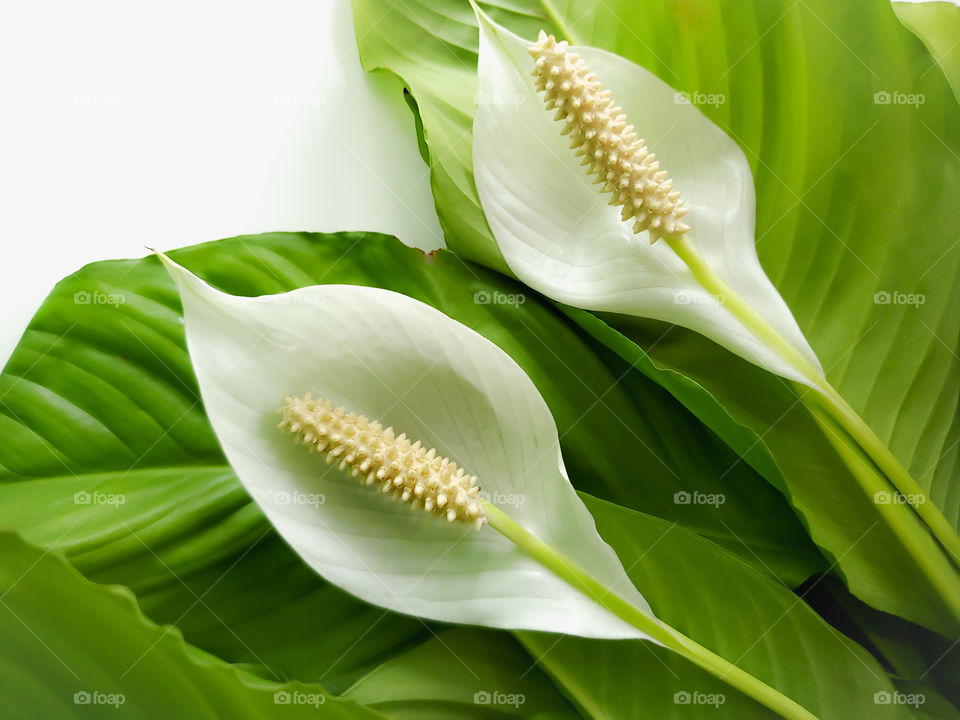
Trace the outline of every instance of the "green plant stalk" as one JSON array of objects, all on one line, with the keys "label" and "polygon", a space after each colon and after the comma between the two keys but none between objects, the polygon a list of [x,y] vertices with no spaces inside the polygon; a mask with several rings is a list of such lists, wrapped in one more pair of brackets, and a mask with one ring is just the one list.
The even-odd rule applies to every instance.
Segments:
[{"label": "green plant stalk", "polygon": [[794,348],[758,313],[713,272],[702,256],[686,237],[664,239],[690,269],[697,280],[709,293],[723,297],[724,306],[747,328],[763,341],[808,380],[818,392],[818,399],[824,408],[857,443],[884,474],[896,490],[909,500],[910,504],[955,562],[960,562],[960,538],[940,511],[884,443],[826,379],[819,369],[815,367]]},{"label": "green plant stalk", "polygon": [[548,570],[627,623],[788,720],[818,720],[816,716],[784,694],[678,631],[648,615],[612,591],[581,567],[526,530],[508,515],[487,501],[482,502],[490,526],[511,541]]},{"label": "green plant stalk", "polygon": [[[960,605],[956,602],[960,595],[960,579],[948,560],[938,553],[933,539],[927,533],[919,534],[909,525],[921,522],[916,516],[900,512],[896,504],[890,503],[876,503],[877,510],[884,518],[905,549],[928,578],[941,597],[953,601],[947,603],[947,609],[952,615],[960,629]],[[810,412],[828,440],[867,493],[873,490],[874,496],[878,493],[889,493],[889,487],[884,479],[864,455],[862,450],[850,441],[843,432],[821,408],[810,407]]]},{"label": "green plant stalk", "polygon": [[824,386],[818,400],[835,420],[846,430],[887,477],[893,485],[908,501],[910,505],[924,521],[946,550],[955,563],[960,563],[960,538],[948,521],[903,465],[899,462],[886,445],[836,390],[824,380]]}]

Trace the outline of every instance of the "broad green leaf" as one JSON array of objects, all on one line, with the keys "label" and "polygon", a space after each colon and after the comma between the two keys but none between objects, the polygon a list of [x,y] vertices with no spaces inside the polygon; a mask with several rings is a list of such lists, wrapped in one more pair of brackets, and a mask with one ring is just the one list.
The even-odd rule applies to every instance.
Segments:
[{"label": "broad green leaf", "polygon": [[[132,586],[152,618],[182,627],[189,641],[235,662],[264,664],[279,676],[319,679],[337,688],[384,655],[428,632],[418,621],[369,608],[320,583],[277,538],[233,478],[204,417],[184,344],[182,323],[173,283],[154,259],[97,263],[61,282],[38,313],[2,376],[0,521],[24,531],[34,543],[62,548],[79,568],[95,580]],[[274,292],[320,281],[382,284],[430,302],[470,324],[509,350],[545,393],[561,429],[572,478],[581,488],[638,507],[699,532],[794,586],[818,568],[818,559],[783,501],[661,389],[608,352],[594,349],[555,311],[531,294],[520,304],[474,302],[476,292],[490,299],[517,293],[518,287],[478,268],[468,268],[447,253],[426,256],[384,236],[353,234],[334,236],[281,234],[242,238],[190,248],[174,255],[234,294]],[[120,304],[75,304],[76,293],[123,293]],[[292,576],[286,602],[268,591],[276,582],[271,570]],[[677,492],[724,497],[720,504],[675,503]],[[308,612],[314,601],[339,608],[328,616]],[[356,631],[376,621],[376,631],[356,642]],[[85,493],[88,501],[74,502],[76,493]]]},{"label": "broad green leaf", "polygon": [[960,673],[960,647],[953,642],[895,616],[875,610],[856,598],[836,579],[818,576],[796,590],[811,607],[832,625],[853,639],[879,659],[897,684],[909,684],[926,687],[930,692],[940,692],[957,704],[960,699],[960,689],[955,681]]},{"label": "broad green leaf", "polygon": [[897,682],[895,691],[891,693],[878,695],[875,699],[877,703],[899,703],[910,709],[915,720],[960,720],[960,710],[949,702],[944,696],[921,683]]},{"label": "broad green leaf", "polygon": [[[648,232],[634,234],[632,221],[621,220],[621,210],[584,170],[553,112],[547,110],[530,74],[535,64],[527,50],[535,41],[517,36],[479,12],[480,36],[478,67],[478,104],[473,123],[473,163],[479,199],[499,248],[513,273],[522,281],[556,301],[586,309],[655,318],[691,328],[770,371],[805,384],[812,382],[728,309],[731,298],[711,296],[666,240],[651,244]],[[741,149],[691,103],[677,103],[678,93],[644,68],[598,48],[575,45],[568,51],[583,59],[637,130],[650,140],[649,146],[691,210],[685,217],[693,243],[722,282],[760,314],[818,374],[823,372],[787,307],[762,270],[756,255],[754,232],[754,190],[749,165]]]},{"label": "broad green leaf", "polygon": [[[170,414],[130,435],[140,452],[177,431],[177,421],[197,400],[189,367],[180,376],[166,368],[183,368],[185,352],[172,285],[155,260],[95,264],[59,286],[35,321],[5,375],[4,415],[47,419],[22,437],[43,437],[32,453],[41,469],[35,476],[6,474],[2,491],[19,493],[0,498],[1,521],[36,526],[37,542],[64,547],[76,563],[91,562],[90,571],[98,580],[123,583],[125,575],[139,582],[138,593],[154,617],[183,625],[188,639],[233,661],[264,665],[263,676],[332,680],[341,688],[344,677],[426,634],[422,625],[398,626],[399,615],[385,614],[369,635],[384,637],[380,648],[374,638],[361,638],[353,657],[348,632],[335,633],[338,621],[364,627],[384,614],[376,609],[364,617],[358,602],[325,588],[267,529],[253,505],[234,502],[244,494],[213,468],[138,476],[142,484],[161,483],[168,489],[140,503],[134,495],[145,489],[130,481],[124,502],[111,505],[108,497],[124,484],[122,465],[96,479],[91,472],[92,454],[83,456],[86,466],[63,467],[45,479],[46,447],[59,447],[65,462],[111,423],[120,425],[139,408],[169,407]],[[446,253],[425,257],[383,237],[364,236],[354,255],[336,262],[360,237],[279,235],[226,241],[183,251],[176,256],[227,290],[252,293],[276,291],[324,279],[360,282],[381,267],[390,267],[397,287],[439,303],[494,335],[539,376],[550,362],[518,338],[552,337],[558,351],[586,358],[571,340],[559,314],[549,312],[531,295],[522,306],[473,304],[472,294],[482,288],[506,292],[512,286],[484,278],[485,286]],[[59,382],[70,367],[56,351],[75,331],[87,349],[78,362],[104,357],[90,348],[109,347],[111,361],[94,366],[131,402],[100,422],[86,424],[67,418],[55,407],[44,414],[43,402],[53,395],[76,400],[81,410],[92,394],[76,396],[83,382]],[[152,357],[132,334],[126,343],[115,340],[133,316],[142,315],[139,297],[173,309],[159,325],[175,340]],[[126,302],[118,307],[73,305],[73,294],[85,288],[126,292]],[[169,384],[183,391],[182,405],[158,402],[161,383],[142,383],[144,366],[169,374]],[[573,418],[566,437],[582,434],[584,447],[602,447],[611,423],[582,428]],[[660,390],[653,386],[645,401],[663,409],[649,419],[659,431],[668,426],[669,414]],[[670,578],[689,547],[681,545],[674,554],[651,553],[650,562],[665,557],[659,573]],[[693,686],[704,674],[687,662],[672,659],[682,687]],[[569,401],[583,385],[556,364]],[[88,504],[73,504],[74,491],[103,492]],[[190,485],[206,485],[206,490],[176,501]],[[199,457],[209,457],[204,438],[193,437]],[[329,619],[314,611],[317,603],[336,608]],[[692,599],[687,588],[676,600],[678,610]],[[636,687],[637,677],[630,672],[619,689]],[[663,456],[676,465],[682,444]],[[229,548],[218,553],[212,539],[218,535]],[[183,459],[183,448],[170,444],[169,455]],[[670,531],[657,544],[673,545],[676,536]],[[646,515],[630,514],[629,523],[646,523]],[[598,385],[609,400],[618,389]],[[589,476],[592,465],[585,460],[579,474]],[[108,451],[99,461],[109,468],[113,460]],[[208,539],[192,551],[193,537]],[[530,324],[517,331],[520,316]],[[18,425],[8,419],[4,434]],[[744,632],[742,623],[735,623],[731,631]],[[637,374],[638,388],[650,386]],[[726,558],[713,544],[703,546]],[[724,513],[733,499],[715,510]],[[76,524],[89,513],[97,518]],[[163,468],[162,455],[152,461]],[[697,506],[679,507],[696,513]],[[348,655],[338,664],[336,654]]]},{"label": "broad green leaf", "polygon": [[385,717],[354,702],[328,696],[318,685],[269,683],[185,644],[178,630],[157,626],[143,616],[128,590],[99,586],[85,579],[58,554],[31,546],[9,530],[0,531],[0,598],[0,641],[4,649],[0,677],[0,704],[5,718],[81,718],[93,715],[147,718],[264,718],[283,717],[374,720]]},{"label": "broad green leaf", "polygon": [[433,637],[431,629],[419,620],[383,610],[360,601],[323,580],[289,548],[257,510],[262,526],[259,537],[239,552],[195,571],[180,573],[179,563],[169,565],[165,582],[136,594],[145,613],[161,622],[175,624],[193,642],[219,657],[260,668],[259,673],[268,679],[293,678],[319,683],[330,692],[339,693],[386,659]]},{"label": "broad green leaf", "polygon": [[[960,523],[960,491],[957,484],[960,366],[953,355],[960,335],[960,318],[951,311],[960,297],[954,278],[960,270],[960,247],[955,243],[960,209],[953,200],[960,191],[960,111],[943,77],[927,70],[930,58],[884,3],[778,2],[747,4],[718,0],[702,3],[545,3],[529,0],[504,6],[481,5],[499,23],[525,38],[541,29],[613,52],[642,66],[689,97],[742,148],[751,165],[757,196],[757,248],[760,260],[826,369],[827,377],[909,469],[955,527]],[[912,560],[908,562],[878,518],[871,499],[852,486],[847,468],[798,404],[796,392],[683,329],[608,317],[615,331],[583,311],[567,311],[579,324],[672,392],[791,499],[818,544],[825,549],[856,594],[873,605],[954,634],[953,623]],[[451,247],[463,255],[505,271],[506,266],[482,220],[472,176],[472,160],[457,132],[473,122],[478,34],[463,1],[391,5],[383,0],[353,0],[361,57],[366,69],[386,68],[401,76],[417,100],[430,153],[435,198]],[[881,92],[923,93],[923,105],[883,104]]]},{"label": "broad green leaf", "polygon": [[[795,390],[774,377],[739,359],[732,359],[723,350],[686,331],[676,331],[657,346],[658,359],[665,368],[679,369],[707,390],[753,429],[777,458],[790,499],[810,527],[812,537],[827,551],[835,568],[854,593],[873,606],[955,638],[958,622],[938,590],[931,584],[930,577],[952,583],[955,576],[949,561],[939,563],[939,572],[925,573],[879,513],[890,495],[869,495],[852,482],[849,469],[839,458],[828,437],[840,437],[840,430],[832,426],[824,433],[799,399]],[[600,322],[594,329],[623,352],[623,358],[635,357],[652,335],[663,331],[646,323],[619,318],[616,324],[639,344],[626,342],[621,334]],[[932,537],[923,532],[920,519],[907,513],[903,520],[914,533],[931,563],[945,560]],[[905,577],[910,577],[909,592],[904,592]],[[722,363],[724,372],[715,371]]]},{"label": "broad green leaf", "polygon": [[[615,547],[634,582],[662,618],[800,702],[822,720],[849,718],[909,718],[902,706],[874,704],[874,694],[896,691],[880,665],[868,653],[823,621],[799,597],[774,584],[741,561],[689,533],[657,520],[583,495],[603,537]],[[651,716],[659,718],[714,717],[776,717],[706,674],[693,675],[661,648],[631,641],[612,643],[520,632],[519,637],[546,670],[560,682],[590,717],[601,720]],[[671,599],[680,596],[687,598],[682,609]],[[627,694],[620,689],[629,682],[635,691]]]},{"label": "broad green leaf", "polygon": [[[276,292],[321,281],[382,285],[431,303],[485,334],[510,352],[541,389],[557,421],[574,482],[594,494],[677,521],[726,545],[795,585],[816,569],[818,561],[783,501],[662,390],[608,352],[588,342],[548,305],[488,272],[465,266],[446,252],[426,257],[382,236],[280,235],[241,238],[183,252],[206,277],[230,292],[245,294]],[[63,282],[40,310],[2,376],[2,432],[10,441],[0,445],[4,480],[61,477],[75,488],[59,501],[70,503],[74,493],[93,490],[85,475],[115,472],[114,482],[137,469],[183,465],[223,466],[224,460],[199,403],[192,372],[185,353],[176,293],[154,260],[96,264]],[[76,304],[75,294],[124,292],[123,304]],[[676,493],[723,495],[723,504],[675,503]],[[53,490],[37,502],[37,514],[52,497]]]},{"label": "broad green leaf", "polygon": [[[929,51],[935,64],[940,66],[950,83],[956,98],[960,103],[960,44],[957,40],[960,35],[960,7],[956,3],[947,1],[931,2],[906,2],[896,0],[891,4],[899,19],[922,41]],[[893,102],[899,98],[889,93],[881,98]],[[932,64],[925,72],[930,72],[933,68]]]},{"label": "broad green leaf", "polygon": [[513,718],[572,719],[580,717],[567,702],[556,696],[552,684],[534,664],[527,652],[514,640],[504,640],[500,634],[472,628],[460,628],[447,631],[384,664],[352,686],[343,696],[380,711],[392,718]]}]

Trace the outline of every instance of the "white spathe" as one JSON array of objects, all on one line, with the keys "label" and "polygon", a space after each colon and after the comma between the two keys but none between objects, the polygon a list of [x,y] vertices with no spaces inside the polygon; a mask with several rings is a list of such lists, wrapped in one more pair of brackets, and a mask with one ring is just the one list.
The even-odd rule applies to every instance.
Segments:
[{"label": "white spathe", "polygon": [[[775,373],[807,384],[811,383],[742,324],[724,307],[723,300],[707,293],[665,241],[650,244],[648,233],[634,234],[631,221],[620,221],[620,207],[612,206],[569,147],[570,140],[534,88],[533,61],[526,48],[534,44],[499,26],[478,10],[480,33],[477,108],[473,128],[473,157],[475,180],[481,204],[498,246],[512,272],[523,282],[553,299],[580,308],[654,318],[691,328],[739,355]],[[741,148],[685,98],[639,65],[593,47],[571,46],[595,73],[669,175],[691,211],[683,219],[691,227],[688,236],[714,271],[818,370],[821,366],[779,293],[764,273],[756,254],[754,234],[755,197],[751,171]]]},{"label": "white spathe", "polygon": [[458,523],[451,524],[376,492],[276,429],[284,396],[311,393],[383,422],[445,455],[478,477],[486,496],[528,530],[589,571],[603,583],[651,616],[649,606],[631,583],[614,551],[599,537],[593,519],[565,476],[554,419],[532,381],[504,351],[482,336],[427,305],[403,295],[381,289],[344,285],[314,286],[279,295],[240,298],[218,291],[164,256],[183,303],[188,347],[209,419],[229,461],[244,486],[291,547],[320,575],[361,599],[395,611],[447,622],[564,633],[601,638],[648,638],[549,572],[488,525],[478,531]]}]

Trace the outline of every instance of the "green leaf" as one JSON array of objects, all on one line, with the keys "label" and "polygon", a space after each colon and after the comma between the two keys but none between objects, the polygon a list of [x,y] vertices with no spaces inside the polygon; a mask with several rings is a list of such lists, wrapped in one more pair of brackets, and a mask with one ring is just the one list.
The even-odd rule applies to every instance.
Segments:
[{"label": "green leaf", "polygon": [[960,711],[943,696],[928,686],[921,683],[903,682],[896,682],[897,689],[895,693],[878,696],[877,701],[881,702],[900,703],[911,709],[913,717],[917,720],[960,720]]},{"label": "green leaf", "polygon": [[[277,234],[242,238],[185,250],[174,254],[223,289],[240,295],[277,292],[319,282],[379,285],[426,301],[473,327],[505,348],[534,380],[555,415],[573,482],[594,494],[674,520],[721,543],[796,586],[822,563],[784,502],[662,389],[575,329],[559,312],[534,296],[518,296],[520,287],[444,252],[425,256],[384,236],[359,234],[326,235]],[[39,310],[0,379],[0,478],[17,502],[0,502],[0,520],[30,529],[50,526],[46,536],[55,539],[60,517],[79,491],[121,492],[121,484],[142,477],[138,470],[198,466],[226,468],[223,457],[202,410],[184,344],[178,298],[169,279],[154,260],[96,263],[62,282]],[[230,513],[202,497],[181,507],[173,486],[163,505],[155,494],[138,504],[130,494],[121,510],[142,507],[151,513],[130,528],[162,533],[180,524],[167,516],[180,510],[198,528],[204,528],[205,512]],[[74,303],[76,293],[123,293],[121,305]],[[676,493],[723,494],[723,504],[676,504]],[[242,529],[244,493],[234,490],[237,532],[256,532],[249,525]],[[86,518],[105,517],[94,505],[72,507]],[[46,512],[50,502],[57,506],[57,517]],[[17,485],[32,477],[37,484]]]},{"label": "green leaf", "polygon": [[[956,98],[960,103],[960,44],[956,41],[960,33],[960,7],[956,3],[947,1],[918,3],[896,0],[891,4],[897,16],[926,46],[935,64],[939,65],[950,83]],[[933,68],[932,64],[925,72],[930,72]],[[895,100],[891,95],[890,100]]]},{"label": "green leaf", "polygon": [[[188,347],[211,423],[243,485],[293,549],[326,579],[369,602],[420,617],[506,629],[558,632],[592,638],[647,640],[665,645],[785,717],[814,720],[807,697],[796,703],[797,688],[775,689],[778,676],[766,682],[662,624],[630,582],[611,548],[596,533],[594,522],[567,480],[553,418],[531,380],[504,351],[467,327],[415,299],[380,289],[341,285],[315,285],[287,293],[250,298],[223,294],[168,258],[160,256],[177,285],[184,307]],[[410,441],[393,458],[406,470],[394,478],[377,473],[377,461],[392,469],[390,447],[368,440],[387,426],[408,432],[425,457],[422,469],[405,458]],[[479,476],[489,500],[474,499],[479,487],[430,484],[430,480],[444,481],[443,468],[435,469],[434,452]],[[420,493],[424,498],[420,514],[384,495],[412,476],[418,481],[415,497],[412,482],[402,494],[416,509]],[[327,452],[327,469],[289,440],[291,430],[313,449]],[[274,431],[277,398],[307,390],[303,400],[287,397],[281,434]],[[365,414],[358,420],[337,421],[340,403]],[[381,431],[386,443],[393,441],[393,429]],[[341,434],[357,444],[336,445]],[[384,426],[369,425],[366,417],[378,419]]]},{"label": "green leaf", "polygon": [[[960,523],[960,487],[958,483],[960,366],[953,354],[960,336],[960,318],[952,311],[960,297],[954,278],[960,270],[960,245],[955,244],[960,208],[953,200],[960,192],[960,110],[942,76],[927,72],[929,58],[884,3],[776,2],[752,5],[719,0],[696,3],[602,3],[587,8],[529,0],[504,6],[483,6],[497,22],[528,38],[542,28],[616,53],[646,68],[673,87],[714,101],[699,108],[739,144],[751,165],[757,194],[757,247],[760,260],[826,368],[827,377],[908,468],[955,527]],[[787,496],[855,593],[873,605],[955,636],[956,624],[938,594],[879,519],[872,499],[851,483],[848,469],[797,401],[796,392],[683,329],[607,317],[620,333],[609,329],[587,313],[569,312],[583,327],[672,392]],[[417,100],[431,152],[433,191],[450,246],[463,255],[504,271],[505,265],[481,219],[469,153],[456,129],[471,125],[474,109],[477,32],[463,1],[391,5],[383,0],[353,0],[362,62],[367,69],[386,68],[401,76]],[[923,93],[923,105],[883,104],[878,92]]]},{"label": "green leaf", "polygon": [[177,629],[159,627],[142,616],[131,593],[125,589],[103,587],[86,580],[59,555],[30,546],[10,530],[0,531],[0,599],[0,642],[4,649],[0,675],[0,699],[6,718],[83,717],[119,712],[122,717],[260,718],[277,717],[280,712],[292,718],[342,718],[375,720],[383,716],[354,702],[329,696],[318,686],[299,683],[283,684],[265,681],[185,644]]},{"label": "green leaf", "polygon": [[558,697],[548,678],[534,665],[526,651],[515,641],[498,633],[472,628],[457,628],[443,633],[385,663],[351,687],[343,696],[376,709],[393,718],[528,718],[534,716],[544,718],[574,718],[579,717],[566,701]]},{"label": "green leaf", "polygon": [[[369,608],[323,585],[272,533],[236,484],[229,481],[223,460],[208,462],[218,452],[209,432],[179,435],[178,423],[201,411],[189,369],[172,285],[155,260],[98,263],[63,282],[40,311],[3,377],[3,440],[16,434],[31,445],[0,442],[0,463],[21,473],[4,472],[0,489],[0,522],[24,527],[40,543],[62,547],[80,568],[102,582],[130,582],[153,617],[182,626],[189,640],[231,661],[261,665],[260,675],[311,679],[342,688],[365,667],[375,666],[429,633],[419,622]],[[522,305],[475,304],[474,292],[518,292],[517,286],[477,269],[478,278],[447,252],[426,256],[377,235],[324,236],[282,234],[236,239],[180,251],[175,256],[213,282],[237,294],[279,291],[319,280],[364,283],[388,270],[382,284],[417,295],[497,338],[528,370],[551,401],[565,439],[564,453],[582,457],[572,477],[614,492],[634,490],[635,502],[665,509],[670,521],[654,523],[659,532],[687,515],[685,524],[709,535],[724,523],[791,520],[775,502],[767,508],[756,498],[773,491],[751,474],[742,476],[744,497],[755,491],[754,506],[731,494],[721,506],[675,505],[657,489],[667,466],[681,476],[700,463],[721,473],[729,466],[709,464],[730,456],[709,433],[669,438],[674,430],[698,426],[661,389],[608,354],[597,356],[557,311],[530,294]],[[140,454],[173,435],[179,442],[166,445],[174,463],[151,454],[153,466],[126,471],[106,428],[120,428]],[[642,440],[654,444],[642,473],[606,478],[603,471],[631,459],[613,445],[620,441],[640,457]],[[125,292],[125,302],[117,307],[73,304],[73,295],[84,288]],[[683,543],[673,553],[648,555],[667,579],[695,559]],[[152,354],[129,329],[133,317],[153,318],[151,337],[172,337]],[[627,411],[642,419],[633,403],[657,409],[629,433],[611,412]],[[685,661],[671,661],[683,687],[693,687],[704,674]],[[93,380],[101,394],[112,386],[119,405],[92,406],[98,395],[84,386]],[[708,564],[731,559],[708,541],[691,552],[703,552]],[[183,460],[187,442],[208,465],[191,469]],[[759,636],[765,629],[747,618],[731,626]],[[676,601],[678,613],[698,596],[685,586]],[[596,412],[579,421],[576,404],[594,404]],[[582,369],[579,379],[547,346]],[[376,627],[353,648],[356,628]],[[762,523],[755,525],[758,550],[768,535]],[[84,450],[96,442],[108,449],[100,458]],[[74,353],[66,357],[58,349],[75,337]],[[763,566],[728,534],[729,545]],[[74,504],[74,492],[90,492],[90,502]],[[762,711],[742,698],[740,706],[753,716]],[[630,525],[647,523],[647,515],[629,514]],[[673,545],[676,536],[672,530],[656,546]],[[28,447],[38,471],[32,472],[22,447]],[[163,417],[147,422],[124,420],[149,417],[163,409]],[[637,678],[631,673],[619,687],[636,687]],[[780,546],[792,557],[789,534]],[[89,361],[97,372],[80,372]],[[29,427],[15,418],[32,419]]]},{"label": "green leaf", "polygon": [[[342,689],[400,648],[430,635],[421,621],[374,609],[321,582],[274,533],[229,470],[203,413],[186,352],[178,299],[171,280],[154,259],[95,263],[60,283],[40,309],[0,379],[0,522],[18,528],[34,543],[62,549],[79,569],[98,582],[131,586],[152,619],[180,627],[189,641],[229,661],[262,666],[266,677],[316,679],[332,690]],[[563,315],[531,294],[520,304],[474,302],[476,293],[512,295],[521,289],[483,269],[467,267],[447,252],[425,255],[380,234],[278,234],[234,239],[187,249],[173,254],[225,289],[235,293],[277,292],[316,282],[380,284],[429,302],[468,323],[509,350],[545,393],[559,426],[571,476],[581,488],[648,511],[700,533],[794,586],[818,569],[821,561],[783,500],[662,389],[572,328]],[[123,293],[119,305],[74,303],[76,293]],[[723,495],[723,504],[675,503],[677,492]]]},{"label": "green leaf", "polygon": [[[901,706],[873,704],[874,693],[895,691],[882,668],[868,653],[823,621],[799,597],[774,584],[741,561],[697,537],[661,521],[583,495],[603,537],[617,550],[633,581],[664,620],[801,703],[822,720],[856,717],[907,718]],[[631,641],[612,643],[520,632],[519,637],[546,670],[558,680],[590,717],[601,720],[648,715],[659,718],[705,717],[743,717],[776,717],[705,673],[693,673],[662,648]],[[622,693],[622,687],[629,683],[634,692]],[[674,601],[678,596],[686,598],[682,606]]]},{"label": "green leaf", "polygon": [[837,579],[821,576],[808,582],[798,590],[810,606],[832,625],[867,649],[881,661],[897,684],[926,685],[931,692],[938,691],[948,697],[955,705],[960,699],[960,689],[955,680],[960,672],[960,647],[939,635],[892,615],[875,610],[855,598]]}]

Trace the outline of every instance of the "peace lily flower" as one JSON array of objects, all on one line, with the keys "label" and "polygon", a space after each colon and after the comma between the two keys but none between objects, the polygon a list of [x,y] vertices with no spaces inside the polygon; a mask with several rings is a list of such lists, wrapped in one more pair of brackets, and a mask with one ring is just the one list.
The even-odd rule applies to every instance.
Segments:
[{"label": "peace lily flower", "polygon": [[897,490],[905,496],[947,550],[960,560],[960,537],[895,456],[826,379],[820,363],[787,306],[759,264],[754,242],[754,188],[749,164],[737,144],[678,93],[643,68],[603,49],[561,43],[541,32],[538,41],[528,41],[499,26],[474,5],[479,23],[478,97],[492,99],[477,106],[473,128],[473,161],[476,187],[484,214],[507,264],[520,280],[554,300],[585,309],[653,318],[693,329],[762,368],[815,390],[823,406],[872,459]]},{"label": "peace lily flower", "polygon": [[270,297],[235,297],[216,290],[168,258],[160,256],[178,287],[184,310],[187,343],[207,413],[226,456],[243,485],[289,545],[319,574],[357,597],[388,609],[440,621],[571,634],[594,638],[647,640],[665,645],[787,717],[809,720],[814,716],[787,697],[658,620],[626,574],[615,552],[600,538],[593,519],[566,477],[555,422],[533,382],[505,352],[482,336],[423,303],[387,290],[347,285],[313,286]]},{"label": "peace lily flower", "polygon": [[[735,353],[775,373],[811,386],[824,373],[788,308],[760,266],[754,244],[754,190],[750,168],[740,148],[692,104],[675,102],[676,92],[644,69],[614,54],[593,47],[569,47],[545,37],[536,43],[520,38],[480,13],[479,95],[494,100],[478,106],[474,121],[473,169],[482,208],[506,262],[519,279],[555,300],[585,309],[650,317],[695,329]],[[764,334],[742,322],[731,303],[739,301],[781,337],[791,359],[787,360]],[[697,254],[694,268],[686,264],[683,249]],[[707,272],[715,282],[701,283]],[[637,129],[649,140],[640,141]]]}]

